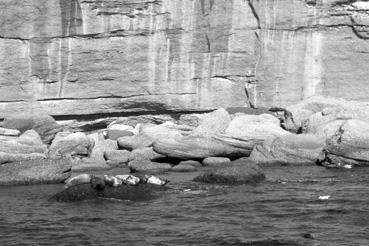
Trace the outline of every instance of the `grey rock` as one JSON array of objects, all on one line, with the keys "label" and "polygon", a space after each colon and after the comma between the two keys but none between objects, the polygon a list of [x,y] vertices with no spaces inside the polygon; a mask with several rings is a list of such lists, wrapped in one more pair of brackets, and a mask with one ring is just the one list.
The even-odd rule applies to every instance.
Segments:
[{"label": "grey rock", "polygon": [[131,152],[126,150],[106,150],[104,153],[104,157],[106,160],[108,165],[113,166],[118,166],[126,164],[130,161]]},{"label": "grey rock", "polygon": [[202,136],[209,136],[221,133],[224,133],[231,121],[231,118],[228,112],[223,108],[220,108],[216,110],[203,116],[201,121],[198,127],[195,128],[192,133],[193,135]]},{"label": "grey rock", "polygon": [[59,132],[56,136],[51,145],[49,149],[49,154],[50,158],[54,158],[57,159],[66,156],[86,156],[90,154],[90,151],[93,146],[93,142],[90,141],[84,133],[79,132],[75,133],[65,132]]},{"label": "grey rock", "polygon": [[327,145],[325,146],[319,159],[319,164],[328,167],[345,167],[345,165],[352,166],[369,166],[369,123],[364,121],[356,120],[348,120],[341,126],[334,136],[327,140]]},{"label": "grey rock", "polygon": [[226,165],[232,162],[231,161],[229,158],[223,157],[207,157],[209,158],[205,158],[202,163],[205,166],[215,166]]},{"label": "grey rock", "polygon": [[154,162],[147,160],[143,160],[141,161],[130,161],[128,165],[132,173],[137,172],[138,172],[159,173],[167,171],[171,169],[172,167],[170,164],[166,163],[162,163]]},{"label": "grey rock", "polygon": [[170,138],[157,141],[154,144],[154,150],[159,153],[169,157],[177,158],[187,160],[196,159],[200,159],[212,156],[234,157],[238,157],[249,156],[252,148],[244,148],[244,146],[238,146],[228,142],[216,138],[210,137],[191,136],[181,137],[183,138],[170,139]]},{"label": "grey rock", "polygon": [[37,160],[16,162],[0,165],[0,185],[23,185],[40,184],[61,183],[65,181],[71,174],[71,164],[69,160],[63,159],[58,160]]},{"label": "grey rock", "polygon": [[34,112],[10,115],[5,118],[3,122],[2,127],[10,129],[16,129],[22,132],[32,129],[36,131],[40,135],[43,142],[49,144],[53,140],[55,136],[58,132],[62,131],[62,127],[55,121],[53,117],[44,113],[35,111],[37,112]]},{"label": "grey rock", "polygon": [[267,140],[261,145],[257,145],[254,149],[249,158],[259,164],[271,164],[294,165],[315,165],[325,145],[325,138],[319,136],[307,134],[301,134],[297,135],[293,134],[280,136],[272,139]]},{"label": "grey rock", "polygon": [[247,158],[241,158],[224,167],[215,168],[206,172],[203,174],[195,177],[194,181],[206,183],[223,184],[231,185],[248,184],[254,184],[264,180],[265,176],[262,169],[255,163],[251,161]]},{"label": "grey rock", "polygon": [[173,172],[193,172],[197,170],[197,168],[190,164],[186,163],[181,163],[175,166],[170,170]]},{"label": "grey rock", "polygon": [[10,136],[0,136],[0,164],[9,162],[27,160],[42,159],[47,158],[45,154],[47,150],[47,146],[42,142],[40,136],[33,130],[28,130],[18,137]]},{"label": "grey rock", "polygon": [[131,153],[130,158],[129,156],[130,161],[137,160],[137,161],[144,160],[150,160],[152,161],[164,158],[165,156],[158,153],[154,151],[152,147],[144,147],[146,148],[141,148],[133,150]]},{"label": "grey rock", "polygon": [[22,133],[18,130],[14,129],[9,129],[1,127],[0,128],[0,135],[7,136],[18,136]]},{"label": "grey rock", "polygon": [[136,136],[132,136],[122,137],[118,139],[118,143],[119,147],[131,151],[135,149],[143,148],[152,146],[153,142],[154,141],[150,138],[146,136],[142,135],[134,135]]}]

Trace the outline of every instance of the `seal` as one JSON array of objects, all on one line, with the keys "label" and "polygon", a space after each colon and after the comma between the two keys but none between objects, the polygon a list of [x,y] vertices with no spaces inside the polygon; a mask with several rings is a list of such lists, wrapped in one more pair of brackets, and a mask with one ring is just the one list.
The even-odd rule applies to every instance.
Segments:
[{"label": "seal", "polygon": [[147,179],[146,183],[162,186],[166,185],[166,184],[170,181],[165,179],[165,180],[159,178],[155,176],[148,176]]},{"label": "seal", "polygon": [[117,187],[123,184],[122,180],[116,177],[107,175],[104,175],[104,180],[106,185],[108,186]]},{"label": "seal", "polygon": [[121,180],[124,184],[131,185],[138,185],[136,184],[140,183],[140,178],[137,177],[132,175],[116,175],[115,177]]},{"label": "seal", "polygon": [[65,181],[67,183],[64,186],[64,188],[68,188],[74,185],[81,184],[87,184],[91,182],[91,175],[89,174],[79,174],[81,175],[76,176]]},{"label": "seal", "polygon": [[98,190],[104,190],[105,186],[105,183],[104,178],[96,176],[92,176],[91,181],[90,183],[92,188]]}]

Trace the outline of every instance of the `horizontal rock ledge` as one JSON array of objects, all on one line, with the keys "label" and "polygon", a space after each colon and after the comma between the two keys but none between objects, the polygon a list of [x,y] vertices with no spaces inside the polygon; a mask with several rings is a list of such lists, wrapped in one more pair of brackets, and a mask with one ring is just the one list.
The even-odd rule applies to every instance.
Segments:
[{"label": "horizontal rock ledge", "polygon": [[74,98],[51,100],[27,101],[5,102],[0,102],[0,119],[4,119],[8,115],[12,115],[16,113],[27,112],[41,111],[56,118],[71,118],[80,116],[99,115],[100,117],[104,115],[116,115],[134,113],[145,113],[154,112],[157,114],[168,112],[182,112],[187,111],[194,112],[215,110],[216,105],[213,106],[205,105],[198,107],[197,94],[165,94],[163,95],[149,95],[131,96],[119,98]]}]

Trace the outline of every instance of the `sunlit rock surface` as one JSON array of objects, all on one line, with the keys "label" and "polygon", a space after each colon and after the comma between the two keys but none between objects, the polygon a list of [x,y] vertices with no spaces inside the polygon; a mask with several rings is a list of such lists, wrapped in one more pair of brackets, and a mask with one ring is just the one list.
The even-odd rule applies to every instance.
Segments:
[{"label": "sunlit rock surface", "polygon": [[287,105],[316,94],[360,100],[368,100],[369,88],[366,84],[368,75],[369,4],[365,1],[325,0],[308,1],[302,0],[92,0],[0,0],[0,119],[11,112],[42,108],[53,116],[125,112],[155,112],[211,109],[216,107],[252,105],[256,106]]}]

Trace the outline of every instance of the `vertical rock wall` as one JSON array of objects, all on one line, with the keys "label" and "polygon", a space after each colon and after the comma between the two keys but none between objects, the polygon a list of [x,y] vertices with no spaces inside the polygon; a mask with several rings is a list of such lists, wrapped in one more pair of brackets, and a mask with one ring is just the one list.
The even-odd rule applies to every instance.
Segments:
[{"label": "vertical rock wall", "polygon": [[256,106],[287,105],[316,94],[363,100],[368,100],[369,89],[367,85],[369,52],[367,25],[369,21],[369,1],[320,0],[116,0],[0,0],[0,117],[18,111],[42,109],[53,115],[81,115],[102,113],[201,110],[224,106]]}]

